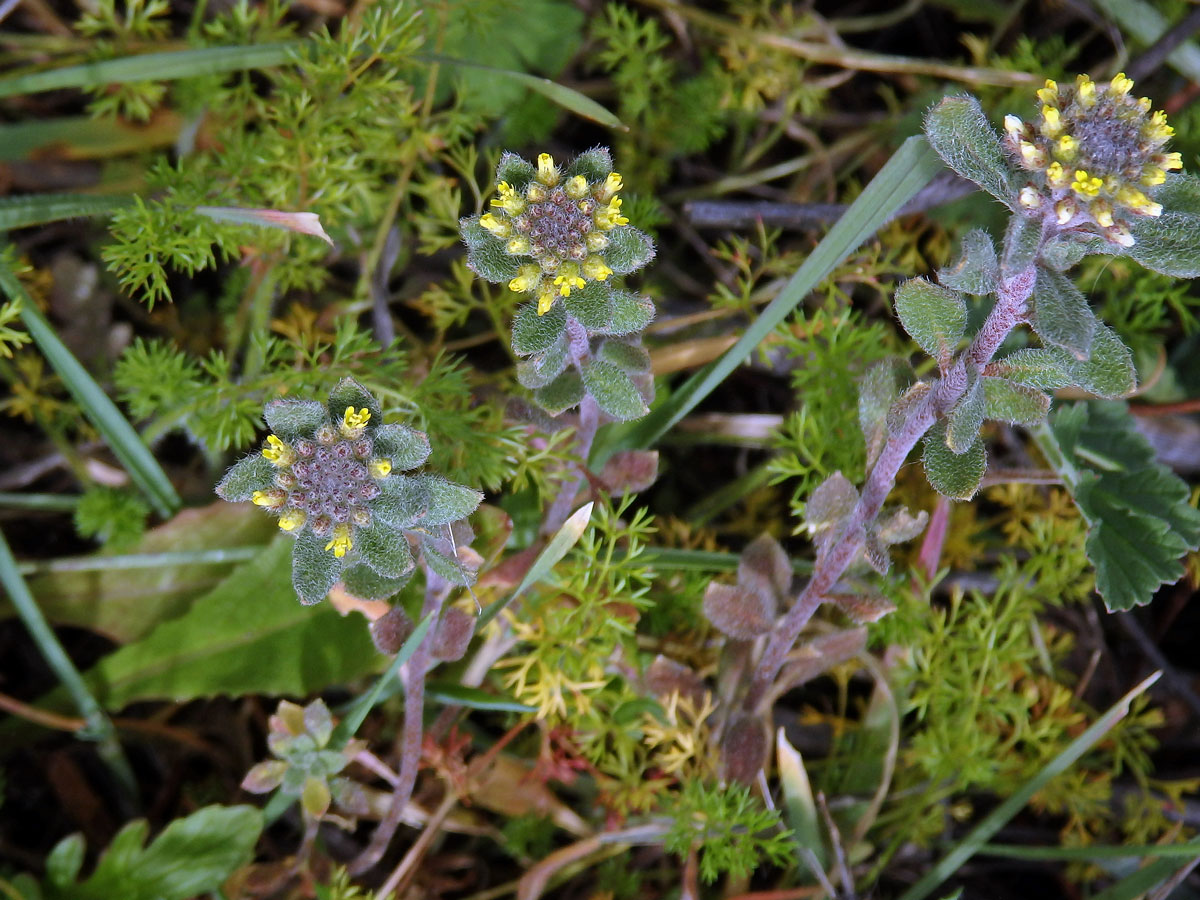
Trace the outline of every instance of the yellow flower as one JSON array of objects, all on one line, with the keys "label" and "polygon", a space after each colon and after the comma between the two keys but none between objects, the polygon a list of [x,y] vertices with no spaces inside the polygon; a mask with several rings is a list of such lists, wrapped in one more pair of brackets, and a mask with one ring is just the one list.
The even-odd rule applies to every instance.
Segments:
[{"label": "yellow flower", "polygon": [[343,415],[340,427],[343,434],[347,437],[357,437],[363,432],[371,417],[369,410],[365,407],[356,412],[353,406],[348,406]]},{"label": "yellow flower", "polygon": [[1130,209],[1137,214],[1156,217],[1162,214],[1162,205],[1150,200],[1143,192],[1131,186],[1125,186],[1118,191],[1115,197],[1116,202]]},{"label": "yellow flower", "polygon": [[600,188],[597,196],[597,200],[602,203],[608,203],[623,187],[622,176],[618,173],[612,172],[607,177],[604,183]]},{"label": "yellow flower", "polygon": [[268,446],[263,448],[262,456],[278,467],[288,467],[295,461],[295,451],[275,435],[271,434],[266,439]]},{"label": "yellow flower", "polygon": [[554,284],[560,286],[559,292],[562,297],[568,297],[572,289],[582,289],[586,282],[579,274],[580,270],[578,265],[574,263],[567,263],[561,266],[558,276],[554,280]]},{"label": "yellow flower", "polygon": [[278,527],[283,531],[293,532],[304,526],[307,517],[303,510],[295,509],[290,509],[281,515],[278,520]]},{"label": "yellow flower", "polygon": [[552,285],[547,283],[541,286],[538,299],[537,314],[540,316],[549,311],[557,297]]},{"label": "yellow flower", "polygon": [[573,200],[580,200],[587,195],[589,188],[587,180],[582,175],[576,175],[569,180],[565,188],[566,195]]},{"label": "yellow flower", "polygon": [[518,293],[530,291],[537,286],[541,278],[541,269],[538,265],[528,264],[520,267],[518,275],[509,281],[509,289]]},{"label": "yellow flower", "polygon": [[603,281],[613,274],[613,270],[604,262],[603,258],[597,255],[593,255],[586,258],[582,267],[582,271],[585,278],[596,281]]},{"label": "yellow flower", "polygon": [[1041,205],[1041,195],[1039,191],[1031,185],[1027,185],[1021,189],[1019,196],[1019,202],[1023,208],[1033,210],[1038,209]]},{"label": "yellow flower", "polygon": [[1062,135],[1056,143],[1055,150],[1055,155],[1060,159],[1066,162],[1070,162],[1075,158],[1078,147],[1078,143],[1077,139],[1070,135]]},{"label": "yellow flower", "polygon": [[1088,77],[1084,75],[1077,76],[1076,88],[1077,96],[1081,104],[1085,106],[1090,106],[1095,103],[1096,95],[1096,87],[1094,82]]},{"label": "yellow flower", "polygon": [[480,217],[480,225],[497,237],[502,238],[506,237],[511,234],[512,228],[511,223],[506,219],[501,219],[489,212]]},{"label": "yellow flower", "polygon": [[1097,196],[1103,184],[1103,180],[1100,177],[1090,176],[1085,170],[1079,169],[1075,171],[1075,178],[1071,185],[1072,190],[1081,195],[1086,196],[1093,197]]},{"label": "yellow flower", "polygon": [[537,180],[547,187],[553,187],[558,184],[560,176],[558,168],[554,165],[552,157],[548,153],[543,153],[538,156]]},{"label": "yellow flower", "polygon": [[1050,79],[1047,79],[1044,87],[1036,92],[1039,99],[1045,104],[1053,104],[1057,102],[1058,98],[1058,90],[1056,82]]},{"label": "yellow flower", "polygon": [[1094,221],[1103,228],[1111,227],[1114,223],[1113,209],[1112,204],[1103,198],[1099,198],[1089,203],[1089,211]]},{"label": "yellow flower", "polygon": [[628,219],[620,214],[620,209],[622,202],[621,198],[613,197],[606,206],[598,208],[594,214],[594,221],[597,228],[601,230],[610,230],[615,227],[628,224]]},{"label": "yellow flower", "polygon": [[332,539],[325,545],[324,549],[328,551],[332,550],[336,558],[343,558],[348,551],[352,549],[353,545],[350,535],[349,525],[344,524],[339,524],[334,527]]},{"label": "yellow flower", "polygon": [[392,470],[392,464],[390,459],[382,458],[371,460],[368,467],[369,472],[372,477],[378,480],[386,478]]},{"label": "yellow flower", "polygon": [[522,255],[529,255],[531,248],[529,240],[524,237],[516,237],[509,241],[506,246],[506,251],[511,255],[517,256]]},{"label": "yellow flower", "polygon": [[1117,94],[1122,95],[1128,94],[1134,84],[1133,80],[1127,77],[1122,71],[1112,78],[1110,82],[1110,87],[1111,91]]},{"label": "yellow flower", "polygon": [[1076,216],[1078,212],[1078,206],[1074,200],[1068,197],[1061,200],[1055,205],[1056,220],[1059,225],[1064,225]]},{"label": "yellow flower", "polygon": [[515,189],[506,182],[500,182],[497,186],[499,196],[492,199],[491,205],[502,209],[510,215],[519,215],[526,207],[525,201]]},{"label": "yellow flower", "polygon": [[268,509],[277,508],[283,505],[286,500],[286,496],[282,491],[274,490],[268,491],[254,491],[251,498],[254,504]]},{"label": "yellow flower", "polygon": [[1056,188],[1066,187],[1071,179],[1060,162],[1054,161],[1046,170],[1047,181],[1050,186]]},{"label": "yellow flower", "polygon": [[1058,110],[1051,106],[1047,105],[1042,108],[1043,120],[1043,133],[1052,138],[1058,135],[1063,128],[1060,114]]}]

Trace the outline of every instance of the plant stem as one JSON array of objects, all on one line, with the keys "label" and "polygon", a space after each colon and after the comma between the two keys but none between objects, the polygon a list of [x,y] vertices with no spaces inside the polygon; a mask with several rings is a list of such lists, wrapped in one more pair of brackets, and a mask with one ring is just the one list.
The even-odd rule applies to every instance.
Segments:
[{"label": "plant stem", "polygon": [[591,394],[585,395],[580,404],[580,419],[576,434],[576,450],[582,462],[568,473],[568,481],[547,512],[541,530],[541,534],[547,536],[555,534],[574,509],[574,501],[581,487],[586,482],[586,463],[599,426],[600,409]]},{"label": "plant stem", "polygon": [[452,586],[426,567],[427,586],[421,618],[431,617],[433,625],[403,670],[405,703],[403,728],[401,738],[401,760],[398,777],[388,811],[377,827],[369,844],[350,867],[351,874],[359,875],[373,868],[383,857],[400,823],[403,812],[412,796],[419,770],[423,735],[423,714],[426,675],[432,661],[432,649],[441,612]]},{"label": "plant stem", "polygon": [[1014,276],[1005,277],[997,288],[997,301],[969,348],[957,358],[914,406],[903,423],[890,436],[867,478],[855,507],[842,527],[841,538],[818,557],[811,578],[795,602],[770,635],[745,700],[746,709],[754,710],[764,698],[800,634],[829,592],[853,561],[864,544],[868,527],[876,520],[903,464],[919,440],[962,396],[968,386],[968,374],[989,362],[1009,333],[1027,317],[1026,304],[1032,293],[1037,268],[1032,265]]}]

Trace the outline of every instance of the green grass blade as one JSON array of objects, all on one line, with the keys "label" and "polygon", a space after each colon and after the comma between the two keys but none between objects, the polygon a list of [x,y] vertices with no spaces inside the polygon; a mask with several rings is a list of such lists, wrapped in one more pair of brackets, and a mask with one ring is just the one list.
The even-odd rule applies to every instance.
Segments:
[{"label": "green grass blade", "polygon": [[426,699],[469,709],[523,713],[537,712],[537,707],[525,705],[508,696],[496,695],[478,688],[469,687],[450,682],[430,681],[426,687]]},{"label": "green grass blade", "polygon": [[721,357],[691,377],[665,401],[644,418],[630,425],[602,429],[593,447],[588,465],[597,472],[616,451],[649,447],[689,412],[751,355],[756,346],[804,300],[833,269],[882,225],[945,166],[921,136],[908,138],[827,234],[775,298],[749,327],[736,344]]},{"label": "green grass blade", "polygon": [[281,65],[290,61],[295,50],[303,46],[303,41],[290,41],[251,46],[210,47],[151,53],[58,68],[45,71],[0,78],[0,98],[60,89],[83,89],[100,87],[105,85],[143,81],[164,81]]},{"label": "green grass blade", "polygon": [[41,194],[37,195],[22,195],[0,199],[0,231],[32,226],[65,219],[109,215],[132,202],[128,197],[115,197],[60,194]]},{"label": "green grass blade", "polygon": [[988,840],[1021,811],[1032,796],[1056,776],[1063,773],[1107,734],[1129,711],[1131,703],[1151,686],[1163,673],[1157,672],[1134,687],[1035,775],[986,816],[919,880],[902,895],[900,900],[923,900],[972,856],[981,851]]},{"label": "green grass blade", "polygon": [[1128,845],[1122,846],[1096,845],[1065,847],[1052,847],[994,844],[987,844],[978,851],[980,855],[985,855],[1034,861],[1094,861],[1123,859],[1133,857],[1146,857],[1166,859],[1194,859],[1200,852],[1200,837],[1189,842],[1164,845]]},{"label": "green grass blade", "polygon": [[553,568],[579,540],[587,526],[594,506],[594,501],[584,505],[568,518],[537,558],[515,590],[508,597],[502,597],[491,604],[480,615],[476,624],[477,633],[505,607],[531,586],[546,577]]},{"label": "green grass blade", "polygon": [[42,613],[18,570],[16,561],[2,532],[0,532],[0,582],[43,657],[69,694],[87,725],[87,735],[99,743],[100,753],[130,797],[137,796],[136,780],[116,737],[115,728],[100,704],[91,692]]},{"label": "green grass blade", "polygon": [[414,59],[453,67],[468,68],[489,73],[498,78],[515,81],[544,96],[553,103],[575,114],[606,126],[624,131],[629,130],[615,115],[602,105],[583,94],[549,79],[522,72],[497,68],[468,60],[434,54],[417,54]]},{"label": "green grass blade", "polygon": [[26,292],[11,268],[5,261],[0,260],[0,290],[12,300],[19,303],[21,318],[29,334],[89,419],[124,466],[133,481],[162,516],[169,517],[180,505],[180,500],[168,478],[140,437],[111,400],[61,341]]}]

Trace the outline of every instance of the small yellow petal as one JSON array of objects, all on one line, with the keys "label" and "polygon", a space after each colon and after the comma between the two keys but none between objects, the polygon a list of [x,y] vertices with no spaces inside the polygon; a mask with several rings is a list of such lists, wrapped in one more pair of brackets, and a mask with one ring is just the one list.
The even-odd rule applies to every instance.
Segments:
[{"label": "small yellow petal", "polygon": [[278,467],[288,467],[295,459],[295,451],[275,435],[271,434],[266,438],[267,446],[262,449],[262,456]]},{"label": "small yellow petal", "polygon": [[277,508],[283,505],[286,499],[286,495],[282,491],[276,490],[268,491],[254,491],[251,498],[252,502],[256,505],[266,508]]},{"label": "small yellow petal", "polygon": [[1045,104],[1055,104],[1058,100],[1058,87],[1055,81],[1047,79],[1044,87],[1036,92],[1039,99]]},{"label": "small yellow petal", "polygon": [[1071,179],[1060,162],[1055,161],[1048,166],[1046,170],[1046,176],[1048,184],[1054,188],[1062,188],[1067,186]]},{"label": "small yellow petal", "polygon": [[348,525],[344,524],[338,524],[334,528],[331,540],[325,545],[324,549],[328,551],[332,551],[337,558],[343,558],[353,546]]},{"label": "small yellow petal", "polygon": [[1057,224],[1061,225],[1065,225],[1075,217],[1078,212],[1078,207],[1074,200],[1070,198],[1065,198],[1055,204],[1055,211]]},{"label": "small yellow petal", "polygon": [[1063,125],[1059,111],[1054,107],[1047,105],[1042,108],[1043,121],[1043,125],[1042,129],[1043,133],[1052,138],[1057,136],[1061,132]]},{"label": "small yellow petal", "polygon": [[390,459],[382,458],[371,460],[368,466],[369,473],[374,478],[378,480],[386,478],[392,470],[392,464]]},{"label": "small yellow petal", "polygon": [[1038,209],[1041,205],[1042,201],[1042,196],[1032,185],[1027,185],[1021,189],[1019,196],[1019,203],[1024,208],[1032,210]]},{"label": "small yellow petal", "polygon": [[1095,101],[1096,85],[1091,79],[1084,75],[1077,76],[1076,87],[1077,96],[1082,105],[1091,106]]},{"label": "small yellow petal", "polygon": [[480,225],[497,237],[502,238],[506,237],[511,234],[512,230],[511,222],[506,219],[502,219],[489,212],[480,217]]},{"label": "small yellow petal", "polygon": [[1023,163],[1027,168],[1034,169],[1038,169],[1043,168],[1046,164],[1046,157],[1044,152],[1034,144],[1028,141],[1021,141],[1018,146],[1019,152]]},{"label": "small yellow petal", "polygon": [[1075,171],[1075,177],[1071,185],[1072,190],[1083,196],[1094,197],[1098,195],[1103,183],[1102,179],[1093,176],[1089,176],[1085,170],[1080,169]]},{"label": "small yellow petal", "polygon": [[601,186],[597,195],[597,200],[602,203],[608,203],[623,187],[622,177],[619,173],[613,172],[607,176],[605,181]]},{"label": "small yellow petal", "polygon": [[1116,193],[1115,201],[1139,214],[1154,217],[1161,215],[1163,207],[1158,203],[1153,201],[1141,191],[1131,186],[1126,186]]},{"label": "small yellow petal", "polygon": [[577,263],[566,263],[560,268],[560,272],[554,280],[554,284],[559,286],[559,292],[562,297],[569,297],[571,289],[582,289],[586,283],[580,275],[580,269]]},{"label": "small yellow petal", "polygon": [[603,258],[597,255],[593,255],[586,258],[582,266],[582,271],[585,278],[596,281],[603,281],[613,274],[613,270],[604,262]]},{"label": "small yellow petal", "polygon": [[558,169],[554,164],[551,155],[543,152],[538,158],[538,164],[536,177],[539,182],[547,187],[553,187],[557,185],[560,177]]},{"label": "small yellow petal", "polygon": [[539,294],[537,312],[539,316],[543,315],[550,310],[557,296],[554,291],[553,287],[545,284]]},{"label": "small yellow petal", "polygon": [[506,245],[506,252],[511,255],[517,256],[530,254],[531,244],[527,238],[519,236],[508,241]]},{"label": "small yellow petal", "polygon": [[1120,95],[1125,95],[1129,93],[1134,84],[1133,80],[1127,77],[1122,71],[1112,78],[1110,82],[1110,89],[1112,93]]},{"label": "small yellow petal", "polygon": [[1071,161],[1075,158],[1078,146],[1078,140],[1070,135],[1062,135],[1055,144],[1055,155],[1060,159],[1067,162]]},{"label": "small yellow petal", "polygon": [[364,407],[357,412],[353,406],[348,406],[344,413],[339,427],[344,436],[353,438],[361,435],[369,421],[371,417],[370,411]]},{"label": "small yellow petal", "polygon": [[566,195],[573,200],[580,200],[588,194],[589,190],[589,186],[587,181],[582,175],[576,175],[569,180],[565,188]]},{"label": "small yellow petal", "polygon": [[1114,223],[1113,211],[1110,203],[1102,198],[1092,202],[1089,206],[1089,211],[1096,223],[1105,228],[1111,227]]},{"label": "small yellow petal", "polygon": [[296,531],[303,526],[307,518],[306,514],[303,510],[293,509],[287,511],[281,515],[277,521],[278,527],[282,530],[290,532]]},{"label": "small yellow petal", "polygon": [[538,265],[528,264],[520,267],[518,275],[509,282],[509,289],[518,293],[531,291],[536,288],[541,279],[541,269]]}]

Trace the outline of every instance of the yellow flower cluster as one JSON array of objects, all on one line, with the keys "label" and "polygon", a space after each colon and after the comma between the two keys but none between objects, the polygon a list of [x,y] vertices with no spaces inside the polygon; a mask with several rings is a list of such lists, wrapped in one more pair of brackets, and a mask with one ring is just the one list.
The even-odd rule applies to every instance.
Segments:
[{"label": "yellow flower cluster", "polygon": [[1162,151],[1173,132],[1162,111],[1151,111],[1151,100],[1131,96],[1133,82],[1122,73],[1099,85],[1086,76],[1078,76],[1074,85],[1062,86],[1049,79],[1037,94],[1042,106],[1037,120],[1031,124],[1009,114],[1005,119],[1007,146],[1019,165],[1033,174],[1034,179],[1021,190],[1018,200],[1029,211],[1052,209],[1055,222],[1061,229],[1094,228],[1112,242],[1128,248],[1134,241],[1125,213],[1141,216],[1160,216],[1163,207],[1152,199],[1153,189],[1165,181],[1167,171],[1182,168],[1180,153]]},{"label": "yellow flower cluster", "polygon": [[537,295],[539,315],[546,313],[558,297],[568,297],[572,290],[583,289],[588,281],[605,281],[613,272],[601,254],[610,241],[606,233],[629,222],[621,213],[622,201],[617,195],[623,185],[620,174],[612,173],[602,182],[590,183],[581,175],[565,178],[548,153],[539,155],[535,176],[521,192],[506,182],[499,182],[497,195],[491,202],[493,210],[480,217],[479,224],[505,243],[505,251],[509,256],[530,258],[531,262],[521,265],[516,276],[509,281],[510,290]]}]

